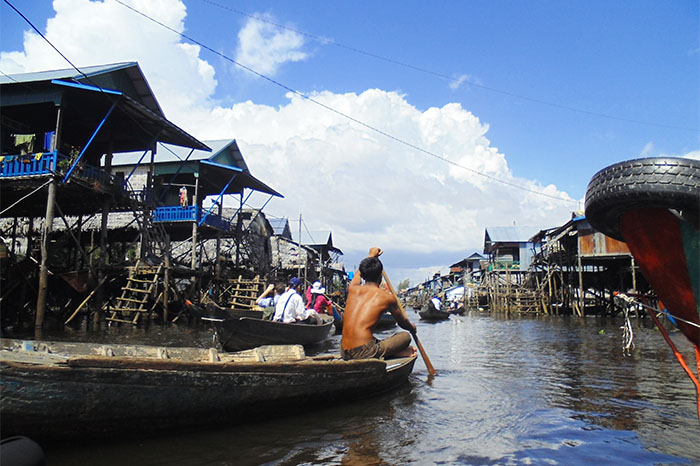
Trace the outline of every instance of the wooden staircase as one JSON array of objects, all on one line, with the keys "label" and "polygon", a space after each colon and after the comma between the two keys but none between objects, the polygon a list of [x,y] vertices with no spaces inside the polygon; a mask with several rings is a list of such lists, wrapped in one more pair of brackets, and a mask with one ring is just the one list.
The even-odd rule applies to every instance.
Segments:
[{"label": "wooden staircase", "polygon": [[116,298],[117,301],[116,306],[107,306],[107,313],[111,313],[106,319],[106,321],[127,323],[136,325],[141,315],[149,313],[152,309],[148,308],[148,299],[154,295],[158,285],[158,280],[162,270],[162,264],[156,267],[139,264],[133,267],[129,267],[129,274],[126,285],[122,289],[122,295]]},{"label": "wooden staircase", "polygon": [[256,300],[265,288],[266,284],[259,276],[251,279],[245,279],[240,276],[236,279],[228,279],[228,285],[222,294],[222,301],[229,303],[229,307],[240,309],[252,309],[256,304]]}]

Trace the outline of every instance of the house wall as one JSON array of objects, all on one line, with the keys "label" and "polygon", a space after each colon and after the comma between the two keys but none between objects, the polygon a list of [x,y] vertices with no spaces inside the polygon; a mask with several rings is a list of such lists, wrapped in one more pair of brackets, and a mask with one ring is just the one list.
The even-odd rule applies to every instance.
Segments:
[{"label": "house wall", "polygon": [[625,243],[606,236],[599,232],[594,232],[587,234],[583,234],[579,231],[578,242],[578,246],[579,252],[582,257],[587,257],[613,255],[629,255],[630,251]]},{"label": "house wall", "polygon": [[[129,179],[130,188],[134,190],[140,190],[145,188],[147,184],[149,165],[141,163],[136,169]],[[124,181],[128,177],[134,166],[112,166],[112,174],[119,176],[123,175]]]}]

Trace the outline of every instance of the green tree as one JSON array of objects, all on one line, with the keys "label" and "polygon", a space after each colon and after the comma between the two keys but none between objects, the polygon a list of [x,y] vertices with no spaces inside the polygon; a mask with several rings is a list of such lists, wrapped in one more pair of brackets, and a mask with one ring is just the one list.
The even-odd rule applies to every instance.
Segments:
[{"label": "green tree", "polygon": [[398,290],[404,290],[409,288],[410,286],[410,279],[407,278],[403,280],[398,284]]}]

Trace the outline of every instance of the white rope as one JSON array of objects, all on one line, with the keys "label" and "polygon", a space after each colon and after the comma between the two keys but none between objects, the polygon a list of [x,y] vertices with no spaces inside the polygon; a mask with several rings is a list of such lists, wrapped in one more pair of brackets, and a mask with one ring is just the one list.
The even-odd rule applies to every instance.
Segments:
[{"label": "white rope", "polygon": [[[696,323],[692,322],[676,316],[671,313],[666,309],[657,314],[657,316],[664,313],[676,320],[681,321],[687,324],[695,327],[700,328],[700,325]],[[658,311],[658,309],[648,305],[641,303],[640,303],[643,307],[651,311],[656,312]]]},{"label": "white rope", "polygon": [[625,307],[624,312],[625,316],[625,320],[624,325],[619,328],[623,329],[623,355],[630,356],[631,352],[634,348],[634,335],[631,323],[629,316],[629,307]]},{"label": "white rope", "polygon": [[[630,305],[635,304],[640,306],[650,311],[658,313],[659,309],[655,307],[646,304],[638,300],[628,296],[623,293],[618,293],[617,297],[619,297]],[[661,312],[665,313],[670,316],[674,319],[695,327],[700,328],[700,324],[686,320],[675,315],[668,311],[668,309],[666,309]]]},{"label": "white rope", "polygon": [[25,196],[21,198],[1,212],[0,211],[0,215],[2,215],[11,209],[15,206],[35,193],[40,190],[51,182],[53,180],[49,180],[42,185],[37,188],[36,189]]}]

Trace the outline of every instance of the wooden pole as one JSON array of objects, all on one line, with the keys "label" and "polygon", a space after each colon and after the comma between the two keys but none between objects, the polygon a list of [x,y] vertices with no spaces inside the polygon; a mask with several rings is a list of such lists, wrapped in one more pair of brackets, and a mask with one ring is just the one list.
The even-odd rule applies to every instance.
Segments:
[{"label": "wooden pole", "polygon": [[162,300],[163,308],[163,323],[167,322],[168,316],[169,291],[170,287],[170,237],[166,232],[165,241],[165,252],[164,267],[165,265],[163,284],[163,302]]},{"label": "wooden pole", "polygon": [[48,186],[47,202],[46,211],[41,240],[41,256],[40,269],[35,321],[35,328],[40,329],[43,327],[45,313],[47,292],[48,292],[48,269],[49,241],[52,230],[57,186],[56,179],[52,176],[51,182]]},{"label": "wooden pole", "polygon": [[[109,216],[111,205],[110,196],[105,196],[103,201],[101,217],[100,242],[100,254],[98,262],[96,279],[101,281],[107,277],[106,269],[108,254],[108,242]],[[102,309],[104,301],[104,295],[102,290],[98,293],[95,307],[95,311],[93,315],[93,323],[98,325],[102,318]],[[110,143],[109,149],[105,156],[105,161],[104,170],[109,173],[111,172],[112,156],[112,144]]]},{"label": "wooden pole", "polygon": [[106,275],[90,293],[85,299],[76,309],[73,313],[65,322],[65,324],[67,324],[74,318],[90,299],[97,291],[107,279]]},{"label": "wooden pole", "polygon": [[191,269],[194,271],[196,268],[196,260],[197,252],[196,248],[197,242],[198,225],[197,218],[197,213],[199,209],[198,204],[198,199],[199,177],[197,176],[195,180],[195,190],[192,204],[195,210],[194,220],[192,224],[192,241],[191,264]]},{"label": "wooden pole", "polygon": [[584,309],[585,303],[583,281],[583,272],[582,267],[581,256],[579,252],[577,255],[578,274],[579,288],[579,316],[582,317],[584,316]]},{"label": "wooden pole", "polygon": [[[302,214],[300,212],[299,221],[299,233],[298,237],[299,243],[299,254],[301,255],[302,251],[301,244],[302,244],[301,235],[302,218]],[[301,264],[299,264],[299,266],[297,274],[297,278],[301,278]],[[305,255],[305,265],[306,263],[307,258]]]},{"label": "wooden pole", "polygon": [[[418,348],[422,358],[430,375],[433,376],[437,373],[436,372],[422,346],[415,332],[411,332],[414,340]],[[385,270],[382,270],[382,274],[385,281],[390,291],[393,295],[397,301],[398,306],[403,315],[408,319],[407,315],[399,298],[398,297],[396,292],[387,275]]]},{"label": "wooden pole", "polygon": [[[37,298],[35,321],[35,328],[40,330],[43,326],[46,304],[46,298],[48,290],[48,250],[50,235],[52,231],[57,184],[56,177],[51,174],[51,181],[48,187],[46,211],[41,240],[41,260]],[[62,109],[59,105],[57,109],[56,124],[56,141],[55,146],[57,149],[53,169],[57,169],[58,155],[60,144],[60,137],[62,122]]]}]

